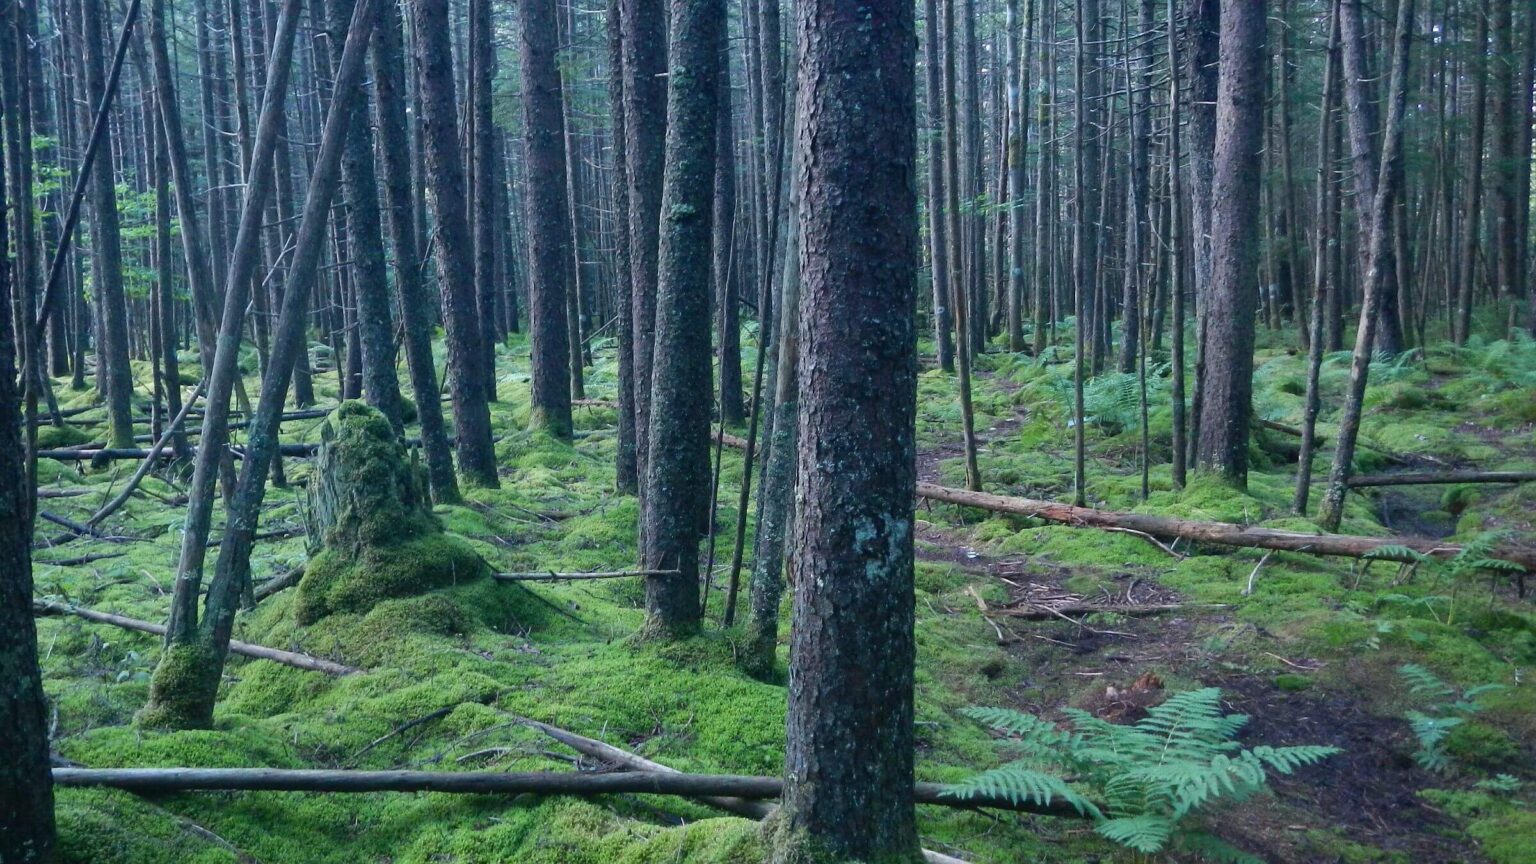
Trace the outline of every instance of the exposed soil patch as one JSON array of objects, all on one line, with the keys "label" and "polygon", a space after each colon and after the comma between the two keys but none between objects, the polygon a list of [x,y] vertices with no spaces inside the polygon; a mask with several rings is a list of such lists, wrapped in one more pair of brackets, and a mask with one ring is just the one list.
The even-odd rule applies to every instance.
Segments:
[{"label": "exposed soil patch", "polygon": [[1290,776],[1274,775],[1270,784],[1283,808],[1277,809],[1261,801],[1241,808],[1242,818],[1229,821],[1224,835],[1275,862],[1314,862],[1318,851],[1287,817],[1305,814],[1359,842],[1385,850],[1407,853],[1414,862],[1471,862],[1484,860],[1468,846],[1450,839],[1457,824],[1416,796],[1431,778],[1412,761],[1413,742],[1403,723],[1371,715],[1357,703],[1333,694],[1315,696],[1281,690],[1262,678],[1232,674],[1211,682],[1222,687],[1233,711],[1251,716],[1244,740],[1279,746],[1326,744],[1343,750],[1322,764]]}]

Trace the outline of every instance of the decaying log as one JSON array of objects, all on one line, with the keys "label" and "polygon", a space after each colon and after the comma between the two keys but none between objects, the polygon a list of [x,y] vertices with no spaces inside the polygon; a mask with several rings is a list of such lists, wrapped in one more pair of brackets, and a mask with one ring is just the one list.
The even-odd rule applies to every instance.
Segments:
[{"label": "decaying log", "polygon": [[[1207,522],[1143,514],[1107,511],[1052,502],[968,491],[919,482],[915,491],[919,497],[992,511],[1028,516],[1077,527],[1130,529],[1161,537],[1171,537],[1212,544],[1358,558],[1371,554],[1379,558],[1409,562],[1417,559],[1411,554],[1393,554],[1394,547],[1442,559],[1450,558],[1461,552],[1461,546],[1425,538],[1403,537],[1370,537],[1336,534],[1312,534],[1218,522]],[[1490,555],[1536,572],[1536,548],[1504,542]]]},{"label": "decaying log", "polygon": [[298,584],[305,572],[305,565],[301,564],[285,573],[269,580],[254,588],[254,601],[259,602],[281,591]]},{"label": "decaying log", "polygon": [[[357,668],[303,654],[232,640],[228,649],[233,653],[252,658],[269,660],[297,668],[334,675],[345,675],[363,671]],[[104,623],[130,630],[163,636],[167,629],[162,625],[76,606],[33,599],[33,615],[71,615],[97,623]]]},{"label": "decaying log", "polygon": [[1466,484],[1515,484],[1536,481],[1536,471],[1467,471],[1427,472],[1411,472],[1352,476],[1347,482],[1351,488],[1415,485]]}]

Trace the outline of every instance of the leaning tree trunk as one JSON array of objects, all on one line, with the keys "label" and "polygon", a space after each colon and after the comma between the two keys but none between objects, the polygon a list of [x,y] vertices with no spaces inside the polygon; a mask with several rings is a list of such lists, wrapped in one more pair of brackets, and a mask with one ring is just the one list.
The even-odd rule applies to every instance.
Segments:
[{"label": "leaning tree trunk", "polygon": [[1379,306],[1392,283],[1387,270],[1391,261],[1391,215],[1401,178],[1398,163],[1401,158],[1409,51],[1415,0],[1400,0],[1395,33],[1395,48],[1388,101],[1388,114],[1377,176],[1376,197],[1371,211],[1369,265],[1366,275],[1359,328],[1351,364],[1349,387],[1340,417],[1335,453],[1319,518],[1321,526],[1328,531],[1336,530],[1341,521],[1362,413],[1365,392],[1374,343],[1374,329]]},{"label": "leaning tree trunk", "polygon": [[686,635],[697,628],[700,614],[698,546],[709,500],[708,440],[710,417],[710,357],[709,318],[712,252],[711,220],[715,166],[715,134],[724,12],[722,0],[672,0],[666,154],[662,201],[651,396],[643,510],[643,555],[646,569],[678,571],[673,575],[653,575],[646,578],[646,632],[663,637]]},{"label": "leaning tree trunk", "polygon": [[[197,569],[179,572],[165,648],[151,681],[149,700],[137,718],[142,725],[177,729],[211,727],[215,701],[232,632],[236,608],[248,585],[250,556],[269,469],[278,451],[278,428],[291,376],[303,346],[309,294],[314,283],[332,199],[339,182],[341,158],[358,99],[367,44],[375,19],[373,0],[363,0],[355,9],[335,84],[335,91],[313,172],[284,293],[282,314],[272,337],[270,364],[265,372],[223,538],[202,621],[196,618],[199,580],[186,574],[201,574],[202,555],[196,555]],[[268,91],[256,148],[270,150],[276,116],[267,109],[280,108],[281,89],[273,99],[273,87],[287,88],[277,64],[284,54],[274,49]],[[237,248],[249,248],[253,260],[262,202],[248,199]],[[220,353],[240,334],[240,318],[227,315],[220,337]],[[211,450],[206,422],[199,455],[198,472],[205,470],[205,457]],[[293,23],[280,30],[291,50]],[[227,291],[232,305],[239,285],[232,279]],[[225,415],[220,432],[227,438],[227,390]],[[216,365],[214,376],[229,373]],[[216,407],[209,401],[208,414],[213,415]]]},{"label": "leaning tree trunk", "polygon": [[1244,486],[1246,482],[1251,403],[1256,294],[1254,283],[1259,221],[1258,201],[1263,124],[1265,18],[1263,4],[1245,0],[1226,0],[1221,7],[1220,63],[1210,217],[1211,280],[1206,301],[1200,431],[1197,449],[1197,467]]},{"label": "leaning tree trunk", "polygon": [[799,50],[796,136],[802,283],[798,500],[799,504],[790,566],[797,589],[793,617],[784,801],[775,838],[774,861],[830,860],[919,861],[913,800],[913,485],[915,481],[915,285],[918,267],[913,3],[876,0],[855,16],[833,2],[802,2],[796,8]]}]

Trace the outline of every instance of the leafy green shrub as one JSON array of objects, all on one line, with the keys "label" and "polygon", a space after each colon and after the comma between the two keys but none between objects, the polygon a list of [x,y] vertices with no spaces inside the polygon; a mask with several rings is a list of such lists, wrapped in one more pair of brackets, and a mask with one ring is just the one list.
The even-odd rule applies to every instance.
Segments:
[{"label": "leafy green shrub", "polygon": [[1228,861],[1254,860],[1202,830],[1199,819],[1217,802],[1243,800],[1266,788],[1269,770],[1287,774],[1341,751],[1331,746],[1244,747],[1235,739],[1249,717],[1222,714],[1220,689],[1206,688],[1174,694],[1134,725],[1116,725],[1078,709],[1064,709],[1072,728],[1068,732],[1036,716],[1008,709],[971,708],[965,714],[1009,736],[1008,744],[1020,753],[1018,759],[965,780],[952,790],[956,797],[997,796],[1045,805],[1059,799],[1095,821],[1098,834],[1140,853],[1153,854],[1171,845]]}]

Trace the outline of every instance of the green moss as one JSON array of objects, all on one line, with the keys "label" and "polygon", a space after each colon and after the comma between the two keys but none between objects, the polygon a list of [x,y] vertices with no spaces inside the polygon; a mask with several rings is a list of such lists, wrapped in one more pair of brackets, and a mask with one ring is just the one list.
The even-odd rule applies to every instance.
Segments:
[{"label": "green moss", "polygon": [[231,864],[240,860],[233,852],[188,829],[185,821],[145,800],[116,789],[56,789],[57,852],[59,864]]},{"label": "green moss", "polygon": [[1471,720],[1454,727],[1443,743],[1444,749],[1458,762],[1467,766],[1490,770],[1506,768],[1521,758],[1520,746],[1504,731],[1486,723]]},{"label": "green moss", "polygon": [[209,672],[219,669],[210,649],[199,644],[176,643],[165,650],[151,680],[148,702],[135,719],[140,726],[153,729],[193,729],[207,727],[211,720],[210,713],[219,684],[219,676]]},{"label": "green moss", "polygon": [[89,433],[75,426],[67,425],[62,426],[46,425],[39,425],[37,431],[37,442],[39,449],[60,448],[73,446],[89,442],[93,439]]},{"label": "green moss", "polygon": [[461,540],[442,533],[433,533],[400,542],[366,547],[357,553],[327,549],[312,558],[299,585],[295,613],[300,624],[313,623],[328,613],[366,613],[384,599],[422,593],[436,588],[480,579],[486,575],[485,563],[474,550]]},{"label": "green moss", "polygon": [[1304,675],[1290,674],[1279,674],[1273,679],[1275,686],[1282,691],[1297,692],[1309,689],[1313,684],[1312,679]]},{"label": "green moss", "polygon": [[1468,833],[1480,843],[1482,853],[1494,864],[1531,864],[1536,858],[1536,822],[1536,812],[1511,812],[1496,818],[1474,821],[1468,828]]}]

